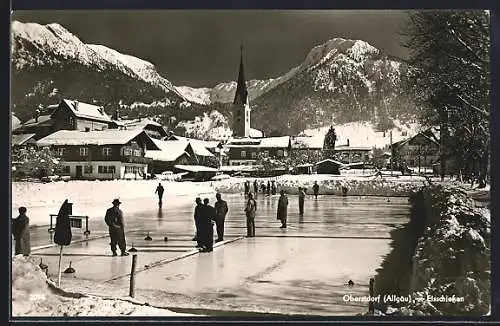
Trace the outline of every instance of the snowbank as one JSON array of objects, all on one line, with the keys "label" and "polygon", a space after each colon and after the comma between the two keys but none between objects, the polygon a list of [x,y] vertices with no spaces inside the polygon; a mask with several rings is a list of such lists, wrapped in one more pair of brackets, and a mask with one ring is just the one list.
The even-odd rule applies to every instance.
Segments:
[{"label": "snowbank", "polygon": [[[330,175],[287,175],[271,178],[247,178],[253,185],[253,180],[257,180],[258,184],[269,181],[275,181],[279,192],[282,188],[289,194],[298,194],[298,187],[306,187],[308,195],[313,193],[312,187],[315,181],[318,182],[320,194],[335,195],[342,195],[342,187],[347,187],[348,190],[347,195],[363,196],[408,196],[413,192],[419,190],[423,185],[424,178],[414,176],[412,177],[402,177],[376,176],[375,175],[348,175],[344,176]],[[243,178],[233,178],[218,182],[213,182],[213,185],[218,192],[225,193],[240,193],[244,191],[244,183],[247,179]]]},{"label": "snowbank", "polygon": [[105,299],[98,297],[79,294],[68,294],[55,287],[52,281],[48,280],[33,257],[26,257],[20,255],[13,257],[12,264],[12,313],[13,317],[38,316],[70,317],[81,316],[190,316],[187,314],[178,314],[166,309],[161,309],[132,303],[128,301],[116,299]]},{"label": "snowbank", "polygon": [[[490,314],[491,290],[490,284],[491,268],[491,234],[489,218],[489,213],[485,216],[485,208],[476,209],[473,200],[461,188],[439,185],[433,185],[423,189],[421,195],[426,206],[425,229],[417,244],[413,260],[413,274],[411,279],[410,292],[414,302],[397,307],[388,307],[384,314],[389,315],[438,315],[477,316]],[[429,301],[428,296],[436,298],[457,298],[464,301],[449,302]]]}]

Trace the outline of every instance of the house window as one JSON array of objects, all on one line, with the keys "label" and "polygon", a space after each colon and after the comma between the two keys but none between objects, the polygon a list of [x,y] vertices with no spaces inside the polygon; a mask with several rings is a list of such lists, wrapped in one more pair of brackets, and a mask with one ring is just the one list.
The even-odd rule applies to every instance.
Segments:
[{"label": "house window", "polygon": [[58,148],[57,151],[57,155],[59,156],[63,156],[65,152],[65,148]]},{"label": "house window", "polygon": [[277,151],[277,156],[279,157],[283,157],[284,155],[284,151],[280,149],[280,150]]},{"label": "house window", "polygon": [[241,155],[242,159],[244,157],[246,157],[246,151],[241,151]]},{"label": "house window", "polygon": [[140,157],[141,155],[141,150],[134,150],[133,152],[133,156]]},{"label": "house window", "polygon": [[132,150],[129,148],[124,148],[123,151],[123,155],[126,156],[131,156],[132,154]]},{"label": "house window", "polygon": [[80,150],[80,156],[88,156],[88,148],[86,147],[82,147],[78,150]]},{"label": "house window", "polygon": [[104,147],[102,151],[104,156],[111,156],[112,150],[112,148],[110,147]]},{"label": "house window", "polygon": [[70,127],[74,127],[75,122],[74,118],[70,116],[69,119],[69,125]]},{"label": "house window", "polygon": [[257,153],[256,152],[252,152],[251,155],[251,156],[254,160],[257,156]]},{"label": "house window", "polygon": [[106,173],[110,174],[115,173],[115,166],[98,166],[98,173]]},{"label": "house window", "polygon": [[87,174],[92,174],[93,172],[93,166],[84,166],[84,173]]},{"label": "house window", "polygon": [[63,173],[69,174],[70,172],[70,166],[64,166],[62,170]]}]

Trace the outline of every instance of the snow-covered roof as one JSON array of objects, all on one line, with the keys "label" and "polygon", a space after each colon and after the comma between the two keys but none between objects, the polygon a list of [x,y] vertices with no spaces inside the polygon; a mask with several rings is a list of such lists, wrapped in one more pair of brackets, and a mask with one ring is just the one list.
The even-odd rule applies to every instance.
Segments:
[{"label": "snow-covered roof", "polygon": [[142,130],[127,130],[107,129],[100,131],[89,131],[67,130],[60,130],[37,141],[38,146],[65,145],[121,145],[127,143],[142,133],[149,138]]},{"label": "snow-covered roof", "polygon": [[178,169],[183,170],[190,172],[215,172],[219,171],[218,169],[210,167],[197,165],[175,165],[174,167]]},{"label": "snow-covered roof", "polygon": [[351,146],[343,145],[337,146],[336,144],[335,149],[335,151],[371,151],[372,149],[371,147],[367,146]]},{"label": "snow-covered roof", "polygon": [[290,141],[290,137],[288,136],[282,136],[280,137],[274,137],[262,138],[261,141],[260,146],[268,148],[268,147],[279,148],[285,148],[289,146]]},{"label": "snow-covered roof", "polygon": [[145,119],[139,118],[141,119],[123,120],[112,120],[119,125],[124,126],[128,128],[142,128],[148,125],[152,125],[160,127],[164,127],[161,124],[153,120],[146,118]]},{"label": "snow-covered roof", "polygon": [[249,133],[249,137],[254,137],[259,138],[257,137],[262,137],[264,136],[263,132],[257,129],[251,128],[250,127]]},{"label": "snow-covered roof", "polygon": [[51,115],[40,115],[36,121],[36,118],[34,118],[30,119],[20,126],[19,127],[19,128],[31,126],[40,125],[52,125],[53,123],[53,121],[51,119]]},{"label": "snow-covered roof", "polygon": [[232,139],[227,143],[226,147],[250,147],[273,148],[287,148],[289,144],[290,140],[290,136],[283,136],[279,137],[272,137],[253,139],[255,138],[238,138]]},{"label": "snow-covered roof", "polygon": [[13,134],[12,136],[12,140],[11,142],[13,146],[20,146],[24,144],[26,142],[34,137],[35,135],[34,133],[31,133],[27,134]]},{"label": "snow-covered roof", "polygon": [[159,140],[157,139],[152,139],[155,144],[160,150],[147,150],[145,156],[146,158],[150,158],[154,160],[169,162],[173,162],[174,161],[184,154],[190,155],[186,150],[189,143],[172,140],[170,141]]},{"label": "snow-covered roof", "polygon": [[97,106],[77,101],[64,99],[62,102],[68,107],[69,107],[74,114],[78,117],[92,119],[107,122],[111,122],[111,118],[105,113],[102,107]]},{"label": "snow-covered roof", "polygon": [[210,141],[202,140],[191,138],[180,136],[174,135],[172,135],[168,138],[170,139],[174,139],[188,141],[193,145],[195,144],[207,148],[216,149],[220,142],[218,141]]},{"label": "snow-covered roof", "polygon": [[291,144],[292,148],[296,148],[317,149],[323,149],[324,137],[320,137],[298,136],[299,137],[294,137],[292,138],[292,142]]}]

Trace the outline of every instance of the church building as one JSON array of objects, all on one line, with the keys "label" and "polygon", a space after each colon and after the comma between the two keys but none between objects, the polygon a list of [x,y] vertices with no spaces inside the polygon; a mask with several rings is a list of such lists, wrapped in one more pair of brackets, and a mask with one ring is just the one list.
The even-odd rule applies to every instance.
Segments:
[{"label": "church building", "polygon": [[236,91],[235,96],[232,107],[233,121],[232,127],[233,133],[233,137],[238,138],[243,138],[250,137],[250,113],[251,113],[249,104],[247,87],[244,75],[243,54],[243,46],[241,46],[241,52],[239,72]]}]

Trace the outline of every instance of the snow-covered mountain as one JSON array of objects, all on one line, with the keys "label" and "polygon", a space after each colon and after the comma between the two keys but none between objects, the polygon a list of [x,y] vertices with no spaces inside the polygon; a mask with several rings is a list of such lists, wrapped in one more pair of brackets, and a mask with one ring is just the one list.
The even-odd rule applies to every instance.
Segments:
[{"label": "snow-covered mountain", "polygon": [[[187,86],[175,86],[157,72],[153,63],[117,51],[104,46],[84,43],[59,24],[44,25],[14,21],[12,25],[12,110],[23,122],[31,117],[36,107],[57,103],[63,98],[77,99],[84,102],[102,104],[109,114],[118,107],[123,115],[140,115],[154,118],[170,128],[179,128],[189,133],[202,133],[212,125],[222,129],[217,134],[226,134],[231,122],[231,107],[237,83],[233,81],[219,84],[212,88],[194,88]],[[282,76],[265,80],[251,80],[247,82],[252,112],[252,127],[263,131],[267,134],[296,134],[307,129],[316,129],[333,123],[338,124],[360,121],[370,122],[379,129],[388,129],[394,119],[409,121],[416,111],[411,99],[412,94],[403,88],[407,67],[403,62],[386,56],[377,49],[364,41],[335,38],[313,48],[301,63]]]},{"label": "snow-covered mountain", "polygon": [[84,102],[99,102],[108,110],[121,104],[122,109],[129,104],[136,102],[150,103],[154,101],[168,100],[172,107],[177,107],[182,103],[187,101],[168,80],[159,75],[152,63],[117,51],[101,45],[86,44],[59,24],[44,25],[14,21],[12,25],[13,111],[18,113],[22,120],[30,116],[34,103],[45,105],[54,103],[59,97],[76,98]]}]

